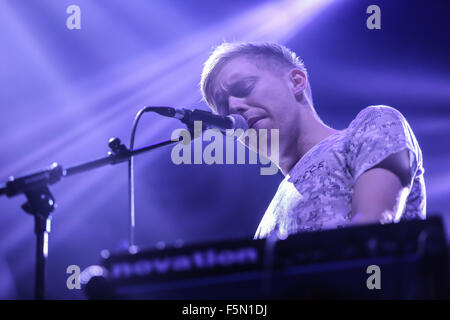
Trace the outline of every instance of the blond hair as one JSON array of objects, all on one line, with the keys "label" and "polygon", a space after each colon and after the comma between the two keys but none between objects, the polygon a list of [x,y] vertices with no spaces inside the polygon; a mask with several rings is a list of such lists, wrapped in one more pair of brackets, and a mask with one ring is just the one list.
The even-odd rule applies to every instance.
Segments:
[{"label": "blond hair", "polygon": [[[248,42],[238,43],[231,43],[225,42],[215,48],[205,63],[201,77],[200,86],[203,98],[214,112],[219,112],[213,102],[212,95],[213,83],[215,78],[225,64],[231,60],[238,57],[250,57],[257,67],[272,70],[270,71],[281,73],[292,68],[298,68],[307,75],[307,71],[303,61],[291,50],[282,45],[274,43],[252,43]],[[308,80],[307,93],[312,102],[310,85]]]}]

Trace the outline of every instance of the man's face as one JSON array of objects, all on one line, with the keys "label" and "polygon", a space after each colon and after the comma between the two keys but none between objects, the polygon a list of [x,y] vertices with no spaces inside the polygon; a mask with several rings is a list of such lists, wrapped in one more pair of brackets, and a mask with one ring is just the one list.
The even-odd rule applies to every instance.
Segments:
[{"label": "man's face", "polygon": [[[261,129],[280,129],[280,142],[294,136],[297,129],[300,109],[299,108],[293,90],[293,83],[290,79],[289,71],[282,73],[276,72],[263,68],[259,68],[248,58],[240,57],[232,60],[224,65],[214,80],[213,84],[212,97],[213,102],[221,115],[236,114],[240,114],[247,120],[249,127],[256,130]],[[268,135],[270,138],[270,131]]]}]

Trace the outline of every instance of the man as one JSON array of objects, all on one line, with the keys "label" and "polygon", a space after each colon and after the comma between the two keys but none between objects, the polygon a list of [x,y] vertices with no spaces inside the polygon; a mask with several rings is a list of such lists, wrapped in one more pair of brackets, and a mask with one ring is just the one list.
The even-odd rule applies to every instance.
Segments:
[{"label": "man", "polygon": [[272,235],[284,238],[293,233],[343,227],[358,224],[397,222],[403,219],[426,218],[426,203],[421,150],[409,125],[400,112],[388,106],[371,106],[362,110],[345,130],[336,130],[323,123],[315,111],[307,72],[303,63],[292,51],[278,44],[224,43],[215,49],[205,64],[200,85],[203,96],[213,111],[222,115],[241,114],[253,129],[279,129],[279,157],[268,156],[281,170],[285,177],[263,217],[254,238],[262,238]]}]

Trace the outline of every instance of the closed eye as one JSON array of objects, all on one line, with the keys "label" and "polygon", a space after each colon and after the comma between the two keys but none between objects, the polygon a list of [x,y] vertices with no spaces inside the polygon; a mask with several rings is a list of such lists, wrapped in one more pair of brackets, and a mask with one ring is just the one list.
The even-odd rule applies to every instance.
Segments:
[{"label": "closed eye", "polygon": [[257,79],[256,77],[249,77],[251,78],[246,78],[235,82],[228,86],[228,92],[230,96],[238,97],[240,98],[248,96],[251,92],[255,86]]},{"label": "closed eye", "polygon": [[229,113],[229,108],[228,101],[230,96],[241,98],[248,96],[252,91],[257,83],[258,77],[247,77],[242,79],[241,79],[234,82],[229,85],[223,86],[221,85],[219,89],[212,95],[213,102],[217,109],[219,114],[225,115]]}]

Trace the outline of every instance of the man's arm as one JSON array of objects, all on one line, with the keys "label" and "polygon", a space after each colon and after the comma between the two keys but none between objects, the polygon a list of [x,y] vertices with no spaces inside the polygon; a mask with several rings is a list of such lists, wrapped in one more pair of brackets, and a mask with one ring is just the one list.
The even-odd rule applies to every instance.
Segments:
[{"label": "man's arm", "polygon": [[351,224],[360,224],[379,223],[387,220],[383,213],[387,212],[391,214],[393,219],[399,218],[404,208],[409,190],[410,177],[409,160],[409,154],[407,148],[395,154],[393,154],[374,167],[360,175],[355,182],[352,204],[352,209],[353,217]]}]

